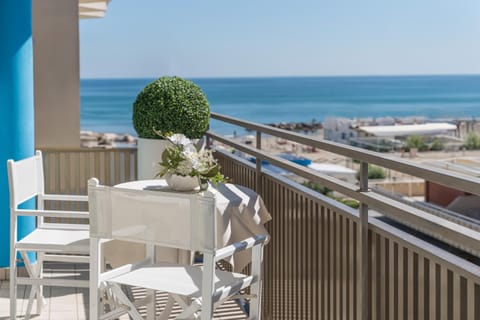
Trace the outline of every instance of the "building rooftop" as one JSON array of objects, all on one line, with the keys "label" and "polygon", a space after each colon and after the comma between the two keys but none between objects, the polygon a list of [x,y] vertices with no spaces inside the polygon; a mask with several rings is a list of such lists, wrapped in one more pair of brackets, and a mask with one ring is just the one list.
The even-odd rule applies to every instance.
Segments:
[{"label": "building rooftop", "polygon": [[363,126],[359,127],[359,130],[367,133],[377,137],[394,137],[414,135],[428,135],[439,134],[444,133],[450,131],[454,131],[457,129],[456,125],[451,124],[447,123],[427,123],[425,124],[397,125],[377,126]]}]

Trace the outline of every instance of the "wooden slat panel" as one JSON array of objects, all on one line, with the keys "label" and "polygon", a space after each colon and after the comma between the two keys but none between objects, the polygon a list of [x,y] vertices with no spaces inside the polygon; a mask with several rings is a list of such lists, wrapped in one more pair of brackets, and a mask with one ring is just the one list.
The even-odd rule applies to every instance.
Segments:
[{"label": "wooden slat panel", "polygon": [[388,303],[389,307],[389,312],[386,318],[391,319],[395,319],[395,312],[396,298],[395,300],[396,295],[395,286],[396,274],[395,270],[396,266],[395,261],[395,242],[389,239],[389,247],[388,245],[389,251],[388,259],[389,271],[389,279],[388,283],[389,295]]},{"label": "wooden slat panel", "polygon": [[[66,194],[74,194],[85,195],[87,192],[87,182],[90,177],[97,177],[102,183],[111,184],[115,184],[136,179],[130,174],[136,172],[136,149],[113,149],[107,150],[85,149],[79,149],[70,151],[52,150],[43,150],[45,178],[45,189],[46,193]],[[74,204],[57,203],[50,201],[48,208],[53,209],[80,210],[85,210],[87,206],[76,203]]]},{"label": "wooden slat panel", "polygon": [[334,274],[335,264],[334,266],[335,258],[335,248],[334,235],[335,233],[333,219],[333,214],[331,210],[327,207],[327,229],[328,227],[327,236],[328,234],[327,242],[328,246],[327,255],[327,263],[328,267],[327,278],[328,289],[329,289],[327,298],[328,302],[327,307],[327,318],[334,319],[333,312],[334,314],[334,298],[335,294],[334,289]]},{"label": "wooden slat panel", "polygon": [[472,281],[467,281],[467,287],[466,291],[467,303],[466,309],[467,317],[468,320],[478,319],[479,318],[475,318],[475,285]]},{"label": "wooden slat panel", "polygon": [[419,274],[418,281],[418,301],[417,299],[418,306],[417,319],[424,319],[425,317],[425,310],[424,312],[425,304],[425,277],[426,279],[425,270],[425,260],[422,256],[418,257],[418,270]]},{"label": "wooden slat panel", "polygon": [[381,256],[380,263],[381,281],[379,290],[380,294],[380,309],[379,314],[381,319],[386,319],[388,316],[388,289],[387,291],[388,286],[389,274],[388,264],[389,260],[388,257],[388,240],[380,237],[380,250],[379,252]]},{"label": "wooden slat panel", "polygon": [[453,284],[452,293],[452,318],[455,319],[461,319],[461,309],[462,305],[461,302],[461,277],[457,275],[452,274],[452,280]]},{"label": "wooden slat panel", "polygon": [[354,299],[356,295],[355,288],[354,265],[354,243],[355,243],[353,230],[354,224],[350,219],[346,219],[346,243],[347,249],[346,256],[347,270],[346,277],[347,289],[345,305],[347,310],[346,317],[347,320],[353,320],[355,316]]},{"label": "wooden slat panel", "polygon": [[328,213],[326,208],[322,206],[321,209],[322,214],[320,224],[321,222],[322,246],[321,244],[322,250],[322,285],[320,289],[321,296],[324,296],[321,299],[322,302],[323,318],[326,319],[329,317],[328,311],[329,311],[328,299],[329,295],[328,289],[329,273],[329,255],[329,245],[328,247],[329,242],[328,233],[329,229],[328,222]]},{"label": "wooden slat panel", "polygon": [[348,231],[348,220],[342,217],[342,225],[341,229],[342,237],[341,235],[342,243],[342,254],[340,258],[342,265],[342,275],[340,278],[340,283],[342,290],[340,309],[342,314],[341,319],[346,320],[348,319],[348,288],[348,240],[349,240],[347,235]]},{"label": "wooden slat panel", "polygon": [[443,266],[438,264],[436,265],[437,287],[437,318],[441,320],[447,320],[447,309],[448,305],[447,296],[447,269]]},{"label": "wooden slat panel", "polygon": [[406,302],[407,303],[406,314],[408,319],[414,319],[414,305],[415,289],[414,280],[415,276],[414,265],[414,259],[413,252],[407,249],[407,256],[406,271],[407,275],[406,282],[407,287],[406,290],[407,297]]}]

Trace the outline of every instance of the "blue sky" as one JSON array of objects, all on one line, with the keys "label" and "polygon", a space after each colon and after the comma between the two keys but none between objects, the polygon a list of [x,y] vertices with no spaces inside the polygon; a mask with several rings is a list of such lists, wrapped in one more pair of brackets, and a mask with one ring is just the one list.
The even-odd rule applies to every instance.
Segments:
[{"label": "blue sky", "polygon": [[81,78],[157,77],[164,75],[176,75],[186,77],[306,76],[345,75],[436,74],[480,74],[480,0],[474,0],[334,0],[169,0],[113,0],[104,19],[80,21]]}]

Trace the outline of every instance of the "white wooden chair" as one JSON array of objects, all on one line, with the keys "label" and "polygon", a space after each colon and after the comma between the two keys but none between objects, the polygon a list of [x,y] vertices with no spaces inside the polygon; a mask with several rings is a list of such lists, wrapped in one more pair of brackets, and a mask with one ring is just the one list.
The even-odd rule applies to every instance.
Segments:
[{"label": "white wooden chair", "polygon": [[[56,278],[52,279],[43,277],[43,262],[47,261],[81,263],[89,263],[89,224],[77,224],[53,223],[44,221],[44,217],[59,218],[89,218],[88,212],[49,210],[44,209],[45,200],[66,201],[88,201],[88,196],[60,195],[44,194],[44,182],[43,165],[41,152],[37,151],[35,156],[17,161],[7,160],[10,197],[10,318],[15,319],[17,312],[16,307],[17,285],[32,285],[26,311],[25,320],[30,317],[34,300],[37,298],[37,313],[41,313],[44,302],[42,285],[55,286],[78,287],[88,287],[88,280],[77,280]],[[22,239],[17,240],[18,216],[35,216],[37,225],[36,229]],[[22,277],[18,275],[17,264],[17,257],[19,253],[25,266],[28,277]],[[23,203],[35,198],[37,202],[36,209],[22,209],[18,207]],[[37,256],[37,262],[32,264],[26,252],[35,252]]]},{"label": "white wooden chair", "polygon": [[[174,300],[180,305],[183,311],[177,319],[213,319],[214,308],[228,298],[239,298],[241,290],[250,287],[250,319],[261,319],[261,302],[263,246],[267,237],[263,235],[254,236],[222,248],[217,247],[217,240],[223,236],[216,233],[215,199],[212,193],[180,193],[124,189],[99,185],[97,179],[89,179],[90,232],[91,252],[90,320],[115,318],[124,313],[128,313],[132,319],[141,320],[142,316],[137,309],[139,303],[130,301],[120,287],[122,285],[147,288],[147,294],[147,319],[155,319],[154,296],[155,290],[169,293],[169,299]],[[100,274],[99,258],[100,254],[100,242],[102,238],[132,241],[147,244],[147,252],[151,252],[154,245],[198,251],[203,253],[203,266],[160,263],[155,264],[153,254],[147,254],[147,260],[123,266]],[[252,247],[252,271],[250,275],[221,271],[215,268],[215,263],[238,252]],[[111,311],[105,314],[99,310],[100,295],[113,301]],[[167,306],[159,317],[166,320],[170,311]]]}]

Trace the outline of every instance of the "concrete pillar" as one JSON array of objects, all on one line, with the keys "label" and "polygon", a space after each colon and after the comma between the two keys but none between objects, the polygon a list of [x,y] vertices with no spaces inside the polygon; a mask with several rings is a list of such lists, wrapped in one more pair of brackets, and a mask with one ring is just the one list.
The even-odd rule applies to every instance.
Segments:
[{"label": "concrete pillar", "polygon": [[37,148],[74,148],[80,146],[80,84],[79,61],[79,7],[78,0],[43,0],[32,2],[32,17],[34,46],[35,120],[35,140]]},{"label": "concrete pillar", "polygon": [[[8,158],[21,159],[33,155],[34,151],[34,119],[33,96],[33,63],[32,40],[31,0],[0,0],[0,7],[0,148],[0,267],[5,267],[9,265],[9,229],[10,223],[8,181],[6,163]],[[30,232],[35,226],[35,218],[20,218],[19,223],[19,239]]]}]

